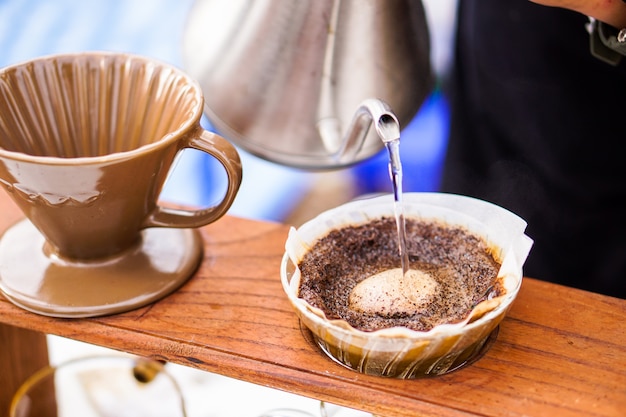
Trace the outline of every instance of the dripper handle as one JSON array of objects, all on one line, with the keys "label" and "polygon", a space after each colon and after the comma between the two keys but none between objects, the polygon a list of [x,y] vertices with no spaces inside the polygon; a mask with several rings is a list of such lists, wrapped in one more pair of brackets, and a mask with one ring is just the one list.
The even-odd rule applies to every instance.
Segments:
[{"label": "dripper handle", "polygon": [[226,192],[222,200],[214,206],[195,210],[177,209],[165,207],[158,205],[153,212],[146,220],[142,227],[154,227],[197,228],[216,221],[224,215],[233,203],[242,181],[242,166],[239,154],[234,146],[225,139],[218,135],[198,127],[198,132],[191,135],[189,140],[183,148],[192,148],[206,153],[219,161],[224,168],[227,175],[227,187]]}]

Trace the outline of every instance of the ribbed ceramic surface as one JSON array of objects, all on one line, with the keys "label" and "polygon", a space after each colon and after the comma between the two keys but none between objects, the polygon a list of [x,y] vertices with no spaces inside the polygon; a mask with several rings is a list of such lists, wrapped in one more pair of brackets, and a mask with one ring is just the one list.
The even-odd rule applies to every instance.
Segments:
[{"label": "ribbed ceramic surface", "polygon": [[484,238],[502,263],[499,274],[505,289],[505,295],[478,304],[464,322],[438,325],[426,332],[415,331],[402,327],[397,327],[368,332],[355,329],[343,320],[328,320],[322,311],[312,306],[298,296],[300,273],[296,265],[319,238],[325,236],[329,230],[362,223],[384,216],[394,216],[393,197],[386,196],[352,202],[323,213],[296,230],[292,229],[286,244],[286,252],[281,267],[281,276],[283,287],[301,322],[311,331],[316,342],[332,359],[350,368],[366,374],[407,379],[447,373],[476,359],[491,334],[504,317],[519,290],[522,279],[522,266],[533,243],[524,233],[526,224],[522,219],[502,208],[486,202],[462,196],[434,193],[405,193],[404,198],[404,212],[406,217],[439,220],[451,225],[464,227]]},{"label": "ribbed ceramic surface", "polygon": [[138,56],[101,53],[82,53],[80,54],[45,57],[23,65],[10,66],[0,71],[0,147],[6,150],[37,156],[49,156],[65,158],[92,157],[132,150],[163,138],[167,133],[176,131],[194,118],[190,116],[202,111],[202,97],[190,86],[195,84],[183,73],[173,68]]}]

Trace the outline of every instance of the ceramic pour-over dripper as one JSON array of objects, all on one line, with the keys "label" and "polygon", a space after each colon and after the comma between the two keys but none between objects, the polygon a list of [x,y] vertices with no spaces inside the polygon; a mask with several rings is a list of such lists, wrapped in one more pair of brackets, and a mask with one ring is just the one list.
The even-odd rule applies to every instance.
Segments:
[{"label": "ceramic pour-over dripper", "polygon": [[[241,163],[236,149],[223,138],[200,128],[203,98],[198,85],[179,69],[150,59],[124,54],[94,52],[44,57],[0,70],[0,183],[28,218],[11,228],[0,238],[0,289],[8,299],[24,308],[41,314],[65,317],[95,316],[128,310],[156,300],[175,290],[191,276],[201,260],[203,247],[197,227],[216,221],[225,214],[237,194],[242,176]],[[159,204],[159,194],[177,155],[187,147],[204,152],[221,163],[229,178],[223,198],[213,206],[195,210],[176,210]]]}]

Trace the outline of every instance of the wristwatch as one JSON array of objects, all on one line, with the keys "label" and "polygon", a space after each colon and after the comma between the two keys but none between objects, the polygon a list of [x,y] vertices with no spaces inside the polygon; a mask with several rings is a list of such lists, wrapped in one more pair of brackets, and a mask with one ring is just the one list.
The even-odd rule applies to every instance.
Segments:
[{"label": "wristwatch", "polygon": [[590,35],[590,51],[593,56],[605,62],[614,66],[618,65],[626,54],[626,27],[619,30],[609,25],[599,21],[593,18],[589,17],[589,21],[587,28]]}]

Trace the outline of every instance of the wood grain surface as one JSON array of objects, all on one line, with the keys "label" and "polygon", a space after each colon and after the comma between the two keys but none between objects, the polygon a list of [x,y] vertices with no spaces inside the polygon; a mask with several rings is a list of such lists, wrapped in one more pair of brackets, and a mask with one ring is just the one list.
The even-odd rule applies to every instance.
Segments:
[{"label": "wood grain surface", "polygon": [[[155,304],[119,315],[87,319],[54,319],[24,311],[0,296],[0,323],[7,325],[66,337],[119,350],[160,359],[386,416],[624,416],[626,406],[626,300],[603,296],[527,278],[509,314],[501,324],[496,340],[486,354],[472,365],[444,376],[418,380],[401,380],[367,376],[345,368],[328,359],[312,342],[306,331],[302,330],[280,284],[279,267],[289,226],[227,216],[201,230],[206,245],[204,259],[197,273],[179,290]],[[4,230],[22,216],[2,191],[0,195],[0,230]],[[8,350],[3,347],[20,341],[1,340],[0,363],[7,363],[6,355],[27,355],[31,344],[25,340],[21,350]],[[0,386],[0,401],[10,396],[7,386]],[[14,371],[2,368],[2,373]]]}]

